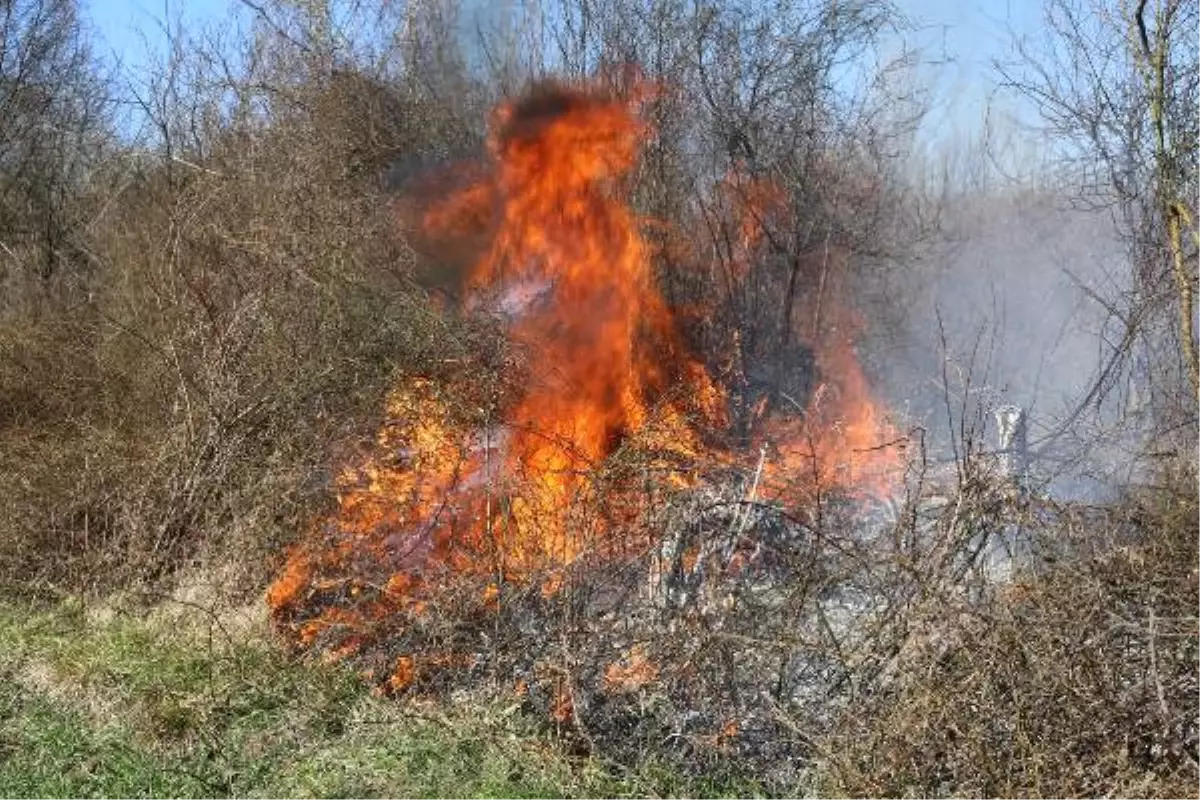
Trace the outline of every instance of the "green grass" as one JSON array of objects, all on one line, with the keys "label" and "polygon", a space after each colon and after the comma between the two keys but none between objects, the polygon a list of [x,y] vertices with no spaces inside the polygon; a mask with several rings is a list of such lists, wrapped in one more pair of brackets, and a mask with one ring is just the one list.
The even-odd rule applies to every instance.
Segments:
[{"label": "green grass", "polygon": [[619,775],[594,759],[569,759],[535,720],[492,704],[416,706],[375,697],[355,676],[340,668],[291,660],[261,635],[217,646],[139,614],[90,615],[81,603],[31,604],[0,601],[0,796],[313,796],[317,797],[420,796],[522,797],[708,795],[745,793],[753,787],[686,780],[673,770],[650,764]]}]

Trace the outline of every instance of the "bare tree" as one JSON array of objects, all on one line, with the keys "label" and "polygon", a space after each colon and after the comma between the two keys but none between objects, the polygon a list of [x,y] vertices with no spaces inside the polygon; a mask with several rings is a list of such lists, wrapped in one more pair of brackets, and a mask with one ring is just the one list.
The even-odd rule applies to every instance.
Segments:
[{"label": "bare tree", "polygon": [[[1154,208],[1165,224],[1167,243],[1179,310],[1179,337],[1194,395],[1200,392],[1200,366],[1198,359],[1195,324],[1196,247],[1200,241],[1191,205],[1195,203],[1197,130],[1195,122],[1197,75],[1195,36],[1197,17],[1195,5],[1174,0],[1158,0],[1153,12],[1147,13],[1147,0],[1139,0],[1133,16],[1137,31],[1135,61],[1148,101],[1147,112],[1152,133]],[[1184,48],[1188,62],[1178,60],[1179,36],[1187,36]],[[1192,235],[1193,242],[1184,244],[1184,228]],[[1175,115],[1189,107],[1192,114]]]}]

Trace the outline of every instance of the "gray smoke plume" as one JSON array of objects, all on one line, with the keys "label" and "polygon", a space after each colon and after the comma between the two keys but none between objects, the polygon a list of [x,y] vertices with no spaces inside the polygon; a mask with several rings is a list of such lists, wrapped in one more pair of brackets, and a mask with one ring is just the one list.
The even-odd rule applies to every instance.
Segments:
[{"label": "gray smoke plume", "polygon": [[873,315],[872,340],[866,346],[889,400],[908,424],[923,427],[934,460],[958,457],[968,448],[996,452],[998,426],[1013,422],[1008,407],[1021,409],[1022,464],[1010,449],[1005,461],[1056,494],[1073,496],[1101,494],[1122,460],[1111,448],[1114,424],[1130,410],[1125,406],[1079,411],[1111,354],[1116,327],[1108,302],[1120,298],[1127,272],[1125,248],[1107,212],[1079,210],[1049,191],[1013,190],[960,199],[946,208],[942,237],[909,264],[883,271],[866,305],[883,310]]}]

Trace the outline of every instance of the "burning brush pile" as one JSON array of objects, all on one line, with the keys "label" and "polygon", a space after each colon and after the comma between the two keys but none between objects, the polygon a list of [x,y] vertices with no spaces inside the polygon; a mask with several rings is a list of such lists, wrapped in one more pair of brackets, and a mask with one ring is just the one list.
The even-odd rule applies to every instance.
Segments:
[{"label": "burning brush pile", "polygon": [[[794,351],[810,355],[806,394],[760,393],[736,436],[731,390],[738,369],[721,352],[699,352],[655,280],[655,253],[628,198],[639,150],[652,133],[638,115],[647,87],[617,95],[593,87],[550,86],[494,112],[487,163],[449,194],[418,209],[416,234],[431,245],[478,250],[461,287],[461,312],[487,316],[504,332],[500,365],[459,364],[451,380],[410,377],[393,388],[373,448],[345,466],[337,480],[337,508],[303,537],[267,595],[276,625],[297,647],[351,663],[385,693],[435,693],[470,687],[518,697],[604,756],[632,759],[647,747],[679,753],[699,768],[730,756],[777,772],[799,764],[835,695],[849,696],[850,663],[876,657],[869,620],[881,613],[850,546],[828,532],[895,487],[903,466],[896,435],[872,400],[850,339],[852,316],[828,290],[822,298],[824,327],[796,326]],[[758,220],[787,199],[779,190],[742,181],[757,208],[730,208],[740,239],[730,244],[736,281],[748,273],[761,237]]]}]

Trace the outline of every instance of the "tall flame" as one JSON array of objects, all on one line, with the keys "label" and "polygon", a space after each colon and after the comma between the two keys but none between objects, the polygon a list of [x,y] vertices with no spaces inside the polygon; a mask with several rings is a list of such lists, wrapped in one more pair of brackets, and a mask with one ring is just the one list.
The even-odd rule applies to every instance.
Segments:
[{"label": "tall flame", "polygon": [[[507,421],[512,434],[505,457],[509,473],[531,479],[521,494],[513,498],[506,550],[510,553],[569,561],[579,544],[568,540],[556,520],[588,483],[586,475],[627,438],[645,430],[654,404],[673,379],[686,375],[697,391],[695,409],[719,417],[720,396],[700,365],[684,356],[668,309],[651,274],[651,258],[637,218],[623,198],[623,184],[649,131],[634,112],[646,89],[625,98],[546,85],[519,104],[502,106],[493,116],[489,150],[494,169],[487,178],[425,213],[424,229],[442,239],[487,218],[480,206],[495,208],[496,223],[489,250],[468,276],[468,289],[478,303],[487,298],[514,317],[510,338],[526,346],[539,366]],[[678,406],[655,422],[671,430],[671,447],[688,450],[696,441]]]}]

